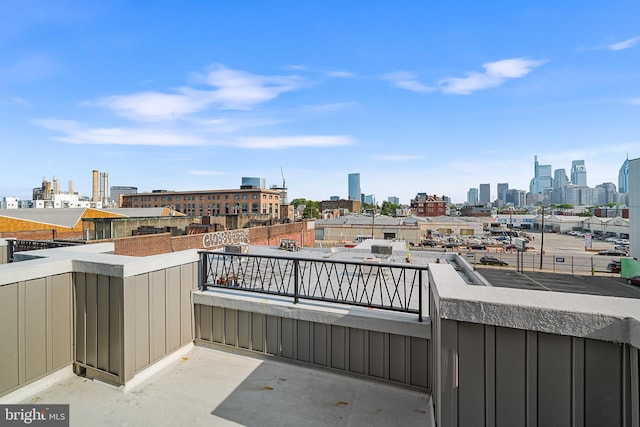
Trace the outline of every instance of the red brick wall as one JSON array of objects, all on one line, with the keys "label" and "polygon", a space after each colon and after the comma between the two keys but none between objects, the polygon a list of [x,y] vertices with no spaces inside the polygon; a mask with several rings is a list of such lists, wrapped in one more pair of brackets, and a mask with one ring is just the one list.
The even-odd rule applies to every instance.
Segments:
[{"label": "red brick wall", "polygon": [[[169,233],[162,234],[128,237],[114,240],[116,255],[144,256],[193,249],[206,249],[203,242],[204,234],[199,234],[171,237]],[[250,245],[267,245],[274,246],[279,245],[281,239],[291,239],[296,241],[301,247],[304,239],[304,246],[314,246],[315,240],[315,230],[307,230],[307,222],[296,222],[296,223],[246,229]],[[231,233],[239,230],[230,230]]]},{"label": "red brick wall", "polygon": [[139,256],[147,256],[171,252],[171,233],[163,233],[161,234],[146,235],[140,236],[135,236],[117,239],[112,240],[114,244],[114,253],[118,255]]}]

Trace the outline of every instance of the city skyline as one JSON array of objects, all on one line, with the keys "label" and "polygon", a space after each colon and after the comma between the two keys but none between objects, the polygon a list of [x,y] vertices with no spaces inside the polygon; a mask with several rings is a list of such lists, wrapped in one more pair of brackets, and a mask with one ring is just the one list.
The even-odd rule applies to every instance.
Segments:
[{"label": "city skyline", "polygon": [[44,177],[66,183],[73,179],[76,191],[91,194],[90,170],[108,171],[111,186],[136,186],[141,191],[161,190],[237,189],[243,176],[265,178],[267,185],[279,185],[285,176],[290,199],[328,200],[333,194],[347,199],[346,175],[358,171],[362,193],[384,200],[393,195],[405,205],[418,193],[445,195],[458,203],[466,201],[469,188],[490,182],[493,202],[496,183],[527,191],[532,177],[531,160],[536,154],[542,164],[570,172],[573,159],[585,160],[590,187],[606,182],[618,183],[618,172],[625,159],[640,157],[640,130],[636,125],[640,111],[640,34],[635,17],[640,14],[638,2],[622,1],[608,8],[592,1],[575,5],[544,1],[533,4],[485,5],[472,2],[450,5],[380,3],[368,8],[336,2],[279,4],[165,4],[152,7],[143,4],[27,1],[1,7],[0,40],[4,54],[0,62],[0,107],[3,166],[0,170],[0,197],[28,198]]}]

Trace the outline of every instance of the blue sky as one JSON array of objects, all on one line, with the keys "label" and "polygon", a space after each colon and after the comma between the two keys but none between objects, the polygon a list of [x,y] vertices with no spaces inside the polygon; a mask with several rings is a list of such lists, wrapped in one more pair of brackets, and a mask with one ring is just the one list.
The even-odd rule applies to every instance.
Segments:
[{"label": "blue sky", "polygon": [[90,196],[92,169],[109,173],[109,185],[135,185],[141,191],[239,188],[243,176],[264,177],[269,185],[281,183],[283,169],[290,196],[322,201],[334,195],[347,198],[347,174],[360,172],[362,193],[374,195],[378,203],[397,195],[403,204],[420,192],[450,196],[454,202],[464,202],[468,188],[489,182],[495,199],[497,182],[508,182],[511,188],[528,190],[533,173],[533,159],[569,171],[573,159],[585,159],[589,186],[616,181],[623,159],[640,157],[640,1],[435,2],[415,1],[136,1],[15,1],[0,1],[0,139],[1,143],[0,196],[30,198],[32,188],[56,176],[64,190],[71,179],[75,190]]}]

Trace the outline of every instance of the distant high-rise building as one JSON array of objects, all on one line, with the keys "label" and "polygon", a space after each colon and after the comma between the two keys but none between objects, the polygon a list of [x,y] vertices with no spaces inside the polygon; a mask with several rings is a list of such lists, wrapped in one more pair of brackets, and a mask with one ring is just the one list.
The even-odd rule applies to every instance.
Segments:
[{"label": "distant high-rise building", "polygon": [[623,163],[619,171],[618,178],[618,189],[619,193],[628,193],[629,189],[629,162],[628,157]]},{"label": "distant high-rise building", "polygon": [[120,207],[121,205],[121,195],[132,194],[136,194],[139,188],[132,186],[110,186],[110,199],[114,204],[115,206]]},{"label": "distant high-rise building", "polygon": [[241,180],[241,189],[265,189],[266,187],[266,182],[264,178],[254,177],[242,177]]},{"label": "distant high-rise building", "polygon": [[509,184],[507,183],[498,183],[497,186],[497,199],[504,202],[505,200],[505,193],[509,188]]},{"label": "distant high-rise building", "polygon": [[339,201],[340,199],[340,197],[338,196],[330,196],[329,200],[332,201]]},{"label": "distant high-rise building", "polygon": [[479,187],[479,203],[489,203],[491,202],[490,195],[490,184],[480,184]]},{"label": "distant high-rise building", "polygon": [[551,195],[551,201],[554,203],[561,204],[565,203],[565,190],[567,186],[570,182],[567,177],[565,169],[557,169],[554,171],[553,186],[553,191]]},{"label": "distant high-rise building", "polygon": [[352,173],[348,175],[348,200],[361,200],[360,175],[360,173]]},{"label": "distant high-rise building", "polygon": [[534,160],[534,177],[530,183],[530,193],[535,194],[542,194],[546,190],[552,188],[553,179],[551,175],[551,165],[539,165],[537,158],[535,155]]},{"label": "distant high-rise building", "polygon": [[520,207],[526,205],[526,192],[523,190],[511,189],[505,190],[505,203],[511,204],[515,207]]},{"label": "distant high-rise building", "polygon": [[467,202],[468,204],[473,205],[477,204],[479,200],[479,193],[477,188],[470,188],[467,193]]},{"label": "distant high-rise building", "polygon": [[400,205],[400,201],[399,197],[393,196],[389,196],[387,200],[389,203],[397,205]]},{"label": "distant high-rise building", "polygon": [[616,189],[616,185],[611,182],[606,182],[595,186],[597,190],[598,189],[603,189],[604,193],[603,195],[603,199],[600,204],[609,204],[618,202],[618,193]]},{"label": "distant high-rise building", "polygon": [[582,187],[587,187],[587,173],[585,164],[584,160],[574,160],[572,162],[571,177],[571,181],[574,185]]},{"label": "distant high-rise building", "polygon": [[366,204],[373,205],[377,204],[375,202],[375,195],[371,194],[373,195],[365,195],[364,199],[364,203]]}]

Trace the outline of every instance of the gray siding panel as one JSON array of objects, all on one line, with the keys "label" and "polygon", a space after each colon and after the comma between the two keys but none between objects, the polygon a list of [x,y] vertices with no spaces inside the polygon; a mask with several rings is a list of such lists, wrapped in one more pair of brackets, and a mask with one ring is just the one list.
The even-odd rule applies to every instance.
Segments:
[{"label": "gray siding panel", "polygon": [[400,382],[406,382],[406,345],[404,336],[393,334],[389,334],[389,379]]},{"label": "gray siding panel", "polygon": [[217,307],[213,307],[211,314],[211,319],[210,319],[212,331],[211,338],[213,342],[224,343],[224,309]]},{"label": "gray siding panel", "polygon": [[50,369],[56,369],[69,364],[72,359],[72,334],[73,322],[72,315],[73,311],[72,302],[70,275],[58,275],[52,277],[50,291],[51,311],[50,324],[52,340],[51,344],[52,346],[51,351],[52,365]]},{"label": "gray siding panel", "polygon": [[571,338],[543,333],[538,333],[538,411],[537,416],[539,425],[570,425],[571,421]]},{"label": "gray siding panel", "polygon": [[369,348],[368,352],[369,366],[369,375],[380,378],[385,378],[385,356],[386,352],[384,343],[385,341],[385,334],[381,332],[371,331],[369,333]]},{"label": "gray siding panel", "polygon": [[238,347],[250,349],[251,345],[251,313],[244,311],[238,311]]},{"label": "gray siding panel", "polygon": [[148,365],[151,361],[150,352],[149,319],[149,278],[147,274],[135,276],[134,283],[134,292],[133,311],[135,318],[135,322],[133,326],[134,331],[135,353],[135,368],[132,372],[136,372]]},{"label": "gray siding panel", "polygon": [[110,302],[109,277],[101,275],[97,279],[97,363],[95,366],[99,369],[105,371],[109,371],[109,346]]},{"label": "gray siding panel", "polygon": [[46,278],[41,278],[25,282],[25,298],[28,303],[25,306],[25,380],[28,381],[35,379],[47,372],[47,335]]},{"label": "gray siding panel", "polygon": [[346,340],[344,327],[336,326],[331,325],[331,367],[339,369],[346,369],[345,358],[345,340]]},{"label": "gray siding panel", "polygon": [[267,315],[266,318],[266,353],[278,356],[280,355],[279,346],[279,318],[273,316]]},{"label": "gray siding panel", "polygon": [[410,338],[411,348],[411,369],[410,384],[427,388],[429,385],[429,358],[428,354],[429,350],[429,340],[412,337]]},{"label": "gray siding panel", "polygon": [[0,394],[19,385],[19,329],[18,314],[19,300],[18,295],[19,287],[18,283],[0,286],[0,343],[0,361]]},{"label": "gray siding panel", "polygon": [[237,310],[226,309],[224,312],[224,344],[235,346],[237,345]]},{"label": "gray siding panel", "polygon": [[75,313],[75,360],[81,363],[86,363],[86,323],[87,319],[86,300],[86,276],[82,273],[75,273],[75,302],[76,306]]},{"label": "gray siding panel", "polygon": [[458,409],[459,424],[465,426],[480,423],[484,424],[485,416],[485,391],[484,372],[485,368],[484,331],[484,325],[458,322],[458,360],[459,378],[458,399],[459,411]]},{"label": "gray siding panel", "polygon": [[294,350],[295,346],[294,337],[294,319],[282,318],[281,321],[281,356],[287,358],[294,358]]},{"label": "gray siding panel", "polygon": [[526,369],[525,365],[526,357],[526,331],[497,327],[495,327],[495,411],[496,427],[509,427],[526,426]]},{"label": "gray siding panel", "polygon": [[150,279],[149,286],[150,293],[149,300],[150,327],[151,351],[151,361],[156,361],[163,357],[166,353],[166,303],[165,276],[164,271],[155,271],[149,274]]},{"label": "gray siding panel", "polygon": [[594,340],[585,340],[585,369],[588,374],[585,379],[585,426],[622,425],[621,411],[622,395],[623,386],[621,381],[622,367],[622,345]]},{"label": "gray siding panel", "polygon": [[297,322],[297,360],[307,362],[311,362],[311,332],[312,330],[311,323],[307,321],[301,321],[301,320]]},{"label": "gray siding panel", "polygon": [[251,347],[254,351],[265,352],[266,349],[265,344],[265,326],[266,328],[265,319],[265,315],[256,313],[251,313]]},{"label": "gray siding panel", "polygon": [[97,275],[87,273],[85,276],[85,281],[86,297],[85,301],[86,315],[86,340],[85,344],[86,352],[86,358],[85,363],[90,366],[95,367],[97,366],[97,334],[98,330],[97,293]]},{"label": "gray siding panel", "polygon": [[349,370],[356,373],[363,374],[365,373],[365,331],[360,329],[350,329],[349,334]]},{"label": "gray siding panel", "polygon": [[109,340],[109,365],[108,372],[118,375],[122,372],[123,364],[124,343],[123,326],[123,316],[124,280],[121,278],[110,277],[110,309]]},{"label": "gray siding panel", "polygon": [[166,348],[166,352],[169,353],[179,348],[181,344],[181,305],[180,266],[166,269]]},{"label": "gray siding panel", "polygon": [[328,350],[327,345],[328,337],[327,333],[330,326],[325,324],[315,323],[313,325],[313,363],[324,366],[328,366],[328,358],[327,360]]}]

